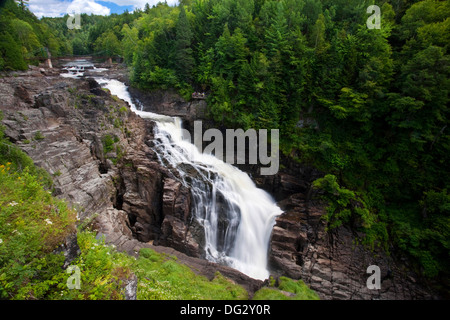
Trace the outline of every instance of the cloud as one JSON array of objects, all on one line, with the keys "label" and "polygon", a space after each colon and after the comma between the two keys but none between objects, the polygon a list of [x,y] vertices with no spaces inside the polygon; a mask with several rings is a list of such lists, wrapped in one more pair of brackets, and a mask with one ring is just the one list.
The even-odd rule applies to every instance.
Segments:
[{"label": "cloud", "polygon": [[62,16],[67,13],[67,8],[70,3],[69,1],[49,0],[29,0],[29,9],[39,18],[43,16],[52,17],[58,17]]},{"label": "cloud", "polygon": [[[106,6],[98,3],[94,0],[29,0],[29,9],[39,18],[44,16],[49,17],[61,17],[68,13],[83,13],[101,15],[110,15],[110,9]],[[133,10],[138,8],[143,9],[147,2],[150,6],[156,5],[159,2],[164,2],[164,0],[102,0],[103,3],[108,2],[121,6],[133,6]],[[167,0],[168,5],[174,5],[178,4],[179,0]]]},{"label": "cloud", "polygon": [[109,15],[111,10],[107,7],[101,5],[92,0],[73,0],[67,8],[69,14],[70,13],[83,13],[99,15]]},{"label": "cloud", "polygon": [[[143,9],[146,3],[147,3],[151,6],[155,5],[159,2],[164,2],[164,0],[102,0],[102,1],[115,3],[116,4],[120,6],[126,6],[131,5],[136,9],[138,8]],[[167,0],[168,5],[173,5],[178,4],[179,0]]]},{"label": "cloud", "polygon": [[29,0],[29,9],[39,18],[44,16],[49,17],[60,17],[65,15],[65,14],[74,12],[77,13],[83,13],[101,15],[109,15],[111,10],[107,7],[97,3],[93,0],[75,0],[71,1],[63,0]]}]

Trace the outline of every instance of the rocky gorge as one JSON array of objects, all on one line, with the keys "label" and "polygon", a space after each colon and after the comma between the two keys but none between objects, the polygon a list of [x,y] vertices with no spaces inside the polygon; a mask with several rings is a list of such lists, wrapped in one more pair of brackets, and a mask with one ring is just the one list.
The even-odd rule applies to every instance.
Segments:
[{"label": "rocky gorge", "polygon": [[[198,273],[213,278],[216,271],[242,285],[251,293],[263,286],[265,282],[253,279],[229,267],[203,260],[202,231],[191,216],[191,191],[178,182],[177,177],[158,161],[154,148],[154,122],[135,115],[127,103],[112,95],[89,76],[83,79],[61,78],[59,69],[43,70],[32,68],[25,72],[16,72],[0,79],[0,103],[6,135],[33,159],[36,164],[49,172],[54,180],[54,195],[67,199],[77,210],[81,221],[92,224],[107,242],[132,255],[137,255],[141,248],[148,248],[174,255]],[[310,183],[322,175],[317,170],[283,159],[283,168],[277,175],[268,177],[258,176],[256,167],[241,167],[252,176],[255,183],[273,195],[284,213],[277,218],[270,242],[268,267],[272,275],[301,279],[319,294],[322,299],[429,299],[438,298],[432,289],[408,268],[407,260],[386,254],[380,249],[370,249],[357,242],[358,234],[345,226],[327,233],[325,223],[321,218],[326,207],[315,199]],[[144,110],[183,118],[188,128],[194,120],[205,118],[207,106],[205,101],[186,102],[173,91],[147,93],[130,87],[130,94],[143,103]],[[369,290],[365,284],[369,276],[366,271],[371,264],[379,266],[382,273],[381,290]],[[126,71],[115,64],[103,76],[126,79]],[[73,246],[68,239],[67,247]]]}]

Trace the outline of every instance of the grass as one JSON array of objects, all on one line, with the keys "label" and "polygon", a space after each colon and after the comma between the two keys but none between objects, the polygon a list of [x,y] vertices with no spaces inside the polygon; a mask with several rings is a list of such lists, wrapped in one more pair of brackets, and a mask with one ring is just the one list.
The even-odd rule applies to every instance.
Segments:
[{"label": "grass", "polygon": [[142,249],[137,264],[136,273],[140,281],[138,287],[138,299],[147,300],[223,300],[248,299],[248,294],[246,290],[217,273],[214,279],[210,281],[205,277],[197,275],[186,266],[176,262],[176,258],[162,254],[157,253],[149,249]]},{"label": "grass", "polygon": [[39,289],[39,283],[45,282],[55,271],[61,269],[61,264],[64,260],[64,256],[51,253],[74,229],[76,213],[67,207],[64,201],[54,199],[42,185],[38,177],[30,173],[28,167],[20,172],[12,170],[12,163],[8,163],[0,165],[0,253],[0,298],[37,298]]},{"label": "grass", "polygon": [[45,139],[44,135],[39,131],[37,131],[34,137],[34,140],[38,141],[43,140]]},{"label": "grass", "polygon": [[316,292],[311,289],[301,280],[295,280],[285,277],[280,277],[277,286],[273,282],[269,287],[265,287],[256,292],[254,296],[253,295],[253,300],[319,300],[319,297]]}]

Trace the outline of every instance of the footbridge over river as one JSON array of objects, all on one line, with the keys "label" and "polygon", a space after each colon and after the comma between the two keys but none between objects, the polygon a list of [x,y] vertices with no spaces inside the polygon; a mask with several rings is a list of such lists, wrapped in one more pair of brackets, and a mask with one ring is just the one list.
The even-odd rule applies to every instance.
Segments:
[{"label": "footbridge over river", "polygon": [[39,62],[44,63],[44,68],[53,68],[53,62],[79,60],[79,59],[92,60],[104,61],[108,64],[112,64],[113,60],[121,62],[124,59],[119,55],[113,56],[106,55],[105,52],[101,52],[95,53],[91,55],[74,55],[56,56],[52,56],[51,53],[47,47],[42,47],[35,50],[29,54],[28,60],[41,61]]}]

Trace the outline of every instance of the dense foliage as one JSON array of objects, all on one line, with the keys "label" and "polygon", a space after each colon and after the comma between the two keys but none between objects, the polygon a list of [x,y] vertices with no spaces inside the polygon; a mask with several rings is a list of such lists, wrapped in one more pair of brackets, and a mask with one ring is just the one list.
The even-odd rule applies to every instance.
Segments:
[{"label": "dense foliage", "polygon": [[112,29],[121,45],[122,55],[130,68],[134,85],[143,89],[175,88],[188,99],[193,91],[207,91],[209,114],[218,123],[229,127],[254,128],[277,128],[281,130],[281,150],[294,160],[315,166],[328,175],[314,184],[330,203],[326,218],[331,229],[344,223],[351,224],[365,233],[364,242],[372,246],[379,245],[389,251],[398,248],[413,257],[424,274],[431,277],[448,274],[450,217],[448,160],[450,153],[448,119],[450,61],[448,53],[450,24],[450,3],[446,1],[377,1],[381,9],[381,29],[368,29],[366,22],[370,15],[366,9],[374,1],[282,0],[191,0],[175,8],[161,3],[121,24],[129,15],[109,18],[110,26],[100,38],[105,39]]},{"label": "dense foliage", "polygon": [[23,70],[27,69],[29,64],[36,64],[39,62],[38,58],[43,58],[47,57],[46,47],[53,56],[64,55],[72,52],[70,42],[66,42],[50,25],[43,23],[29,10],[24,1],[20,1],[18,5],[12,0],[0,1],[0,71],[5,70]]},{"label": "dense foliage", "polygon": [[[450,65],[448,49],[450,41],[450,2],[433,0],[383,0],[377,1],[337,0],[182,0],[180,6],[170,7],[165,3],[128,13],[103,17],[82,15],[80,30],[67,30],[64,18],[44,19],[39,23],[28,12],[7,9],[20,20],[1,18],[1,65],[22,68],[23,62],[13,51],[31,51],[42,39],[38,30],[53,30],[57,42],[63,39],[73,54],[93,53],[122,56],[130,69],[132,84],[143,89],[175,88],[188,99],[193,91],[205,91],[208,95],[209,116],[219,124],[231,127],[281,129],[281,151],[291,159],[314,166],[326,174],[313,184],[330,204],[326,216],[330,230],[342,224],[349,224],[365,233],[364,242],[370,245],[380,245],[388,251],[399,249],[415,259],[419,271],[430,277],[448,278],[450,245],[450,208],[449,179],[450,136],[448,122],[449,111]],[[370,15],[365,9],[375,3],[381,8],[381,29],[368,29],[366,22]],[[33,29],[32,33],[19,21],[26,21]],[[10,32],[20,32],[23,37],[13,36]]]}]

